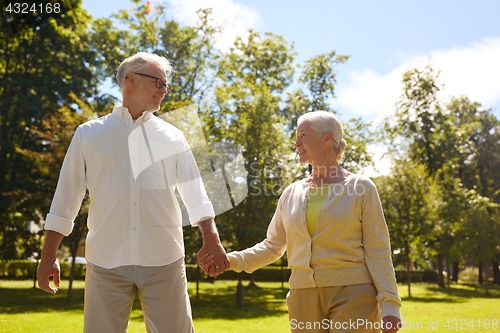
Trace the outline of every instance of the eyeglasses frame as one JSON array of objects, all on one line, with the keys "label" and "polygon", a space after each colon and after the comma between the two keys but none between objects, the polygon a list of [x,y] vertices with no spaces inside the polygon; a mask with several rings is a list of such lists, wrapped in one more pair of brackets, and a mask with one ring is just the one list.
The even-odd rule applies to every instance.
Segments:
[{"label": "eyeglasses frame", "polygon": [[[156,79],[155,84],[155,85],[158,89],[162,89],[165,85],[166,89],[166,91],[168,94],[171,89],[171,87],[170,85],[163,82],[163,80],[157,77],[152,76],[140,73],[138,73],[134,72],[134,74],[143,76],[151,78]],[[159,86],[158,81],[160,81],[161,82]],[[128,77],[127,75],[126,80]]]}]

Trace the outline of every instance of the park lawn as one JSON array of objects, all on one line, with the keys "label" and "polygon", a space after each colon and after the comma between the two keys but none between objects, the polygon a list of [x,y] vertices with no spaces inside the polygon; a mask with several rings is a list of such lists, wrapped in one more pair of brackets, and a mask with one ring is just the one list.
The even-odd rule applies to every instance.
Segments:
[{"label": "park lawn", "polygon": [[[427,332],[431,331],[438,332],[500,332],[500,286],[489,287],[489,295],[485,295],[485,286],[469,286],[454,284],[449,288],[440,288],[435,284],[428,284],[420,283],[412,285],[411,291],[412,297],[408,297],[407,285],[399,284],[400,295],[403,301],[403,306],[401,310],[406,328],[403,332]],[[496,329],[491,326],[493,320],[497,322]],[[484,327],[484,323],[489,323],[490,329]],[[472,320],[474,327],[470,326]],[[422,322],[422,326],[417,324]]]},{"label": "park lawn", "polygon": [[[189,291],[191,298],[195,329],[198,333],[211,332],[225,333],[268,332],[274,333],[289,332],[285,299],[287,284],[283,290],[280,283],[258,282],[259,288],[245,289],[245,306],[241,307],[235,304],[236,281],[219,281],[215,283],[200,283],[200,300],[196,300],[196,284],[189,282]],[[455,331],[453,319],[457,319],[457,329],[466,321],[461,332],[500,332],[500,328],[492,329],[491,324],[493,319],[500,320],[500,290],[498,286],[490,288],[490,296],[485,295],[484,287],[472,287],[454,284],[450,289],[438,288],[433,284],[413,284],[412,289],[412,298],[407,298],[407,288],[404,284],[399,286],[403,303],[402,312],[407,329],[402,332],[436,332]],[[0,281],[0,332],[82,332],[83,320],[83,281],[75,281],[74,286],[73,303],[69,305],[65,302],[68,283],[64,281],[57,295],[51,295],[40,290],[32,290],[32,281]],[[146,332],[139,302],[136,298],[128,332],[133,333]],[[484,329],[485,319],[489,319],[490,329]],[[429,323],[434,323],[434,328],[437,321],[438,329],[429,329]],[[474,319],[474,329],[466,326]],[[448,329],[443,325],[450,319]],[[481,329],[478,328],[478,319],[481,323]]]}]

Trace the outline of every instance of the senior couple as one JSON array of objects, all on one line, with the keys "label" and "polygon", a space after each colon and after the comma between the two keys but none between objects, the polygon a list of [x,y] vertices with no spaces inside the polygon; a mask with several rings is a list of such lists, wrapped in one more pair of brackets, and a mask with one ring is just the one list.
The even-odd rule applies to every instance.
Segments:
[{"label": "senior couple", "polygon": [[[140,299],[147,331],[181,333],[194,332],[185,271],[181,215],[175,192],[177,190],[186,206],[191,224],[200,228],[204,245],[198,253],[198,262],[206,274],[214,276],[228,270],[251,272],[278,259],[287,251],[292,274],[289,281],[290,289],[286,299],[292,332],[397,332],[401,322],[399,313],[400,303],[391,256],[389,236],[378,194],[373,182],[366,177],[350,173],[338,166],[346,146],[341,123],[337,117],[324,111],[308,112],[299,118],[295,146],[299,154],[300,163],[313,165],[311,176],[289,185],[280,197],[276,211],[269,225],[266,239],[247,250],[226,254],[221,244],[214,221],[215,214],[204,187],[194,158],[181,131],[153,115],[171,88],[166,78],[173,68],[166,58],[141,52],[124,60],[119,66],[116,78],[123,97],[122,106],[116,106],[109,115],[82,124],[77,128],[64,160],[55,194],[45,224],[46,236],[37,276],[41,289],[54,294],[60,283],[60,267],[55,254],[64,236],[70,234],[87,188],[91,196],[86,244],[87,271],[85,285],[84,332],[101,333],[126,332],[136,291]],[[154,160],[150,148],[155,142],[150,142],[144,132],[145,148],[153,163],[136,178],[133,174],[128,136],[137,128],[154,132],[155,140],[166,141],[173,154],[158,161]],[[50,286],[50,276],[56,287]],[[354,321],[361,325],[352,327]]]}]

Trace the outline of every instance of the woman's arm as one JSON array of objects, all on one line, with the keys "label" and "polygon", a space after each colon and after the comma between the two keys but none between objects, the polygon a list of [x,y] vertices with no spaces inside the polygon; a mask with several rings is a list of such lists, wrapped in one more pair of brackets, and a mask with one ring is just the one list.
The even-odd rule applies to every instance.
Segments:
[{"label": "woman's arm", "polygon": [[232,252],[227,254],[230,264],[229,268],[238,272],[243,271],[250,273],[261,267],[274,262],[282,256],[286,249],[286,231],[283,222],[282,206],[284,194],[283,194],[280,199],[275,213],[268,228],[266,239],[252,247],[241,251]]},{"label": "woman's arm", "polygon": [[378,292],[377,299],[381,307],[382,313],[382,317],[391,316],[401,319],[399,309],[401,305],[401,301],[399,297],[392,260],[389,235],[380,200],[375,185],[370,181],[371,184],[367,186],[362,206],[362,232],[365,261],[370,274]]}]

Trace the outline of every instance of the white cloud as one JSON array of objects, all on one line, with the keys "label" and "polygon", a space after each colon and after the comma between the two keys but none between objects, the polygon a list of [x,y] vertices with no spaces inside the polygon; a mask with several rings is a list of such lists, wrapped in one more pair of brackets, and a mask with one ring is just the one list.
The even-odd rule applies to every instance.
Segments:
[{"label": "white cloud", "polygon": [[188,25],[195,25],[198,19],[197,10],[201,8],[212,8],[212,17],[215,23],[223,28],[222,34],[219,35],[215,46],[222,51],[226,51],[234,44],[234,40],[239,36],[246,38],[248,35],[248,30],[253,29],[257,30],[258,25],[262,22],[258,13],[254,10],[246,6],[236,3],[231,0],[167,0],[169,8],[176,20]]},{"label": "white cloud", "polygon": [[388,73],[381,75],[368,69],[363,72],[353,71],[349,74],[348,84],[339,85],[337,92],[337,103],[342,111],[347,110],[357,115],[372,119],[376,122],[393,113],[395,104],[402,92],[401,75],[409,69],[416,68],[423,69],[426,64],[430,63],[433,69],[442,71],[437,82],[446,85],[440,97],[446,100],[453,96],[464,95],[482,104],[486,108],[500,103],[500,37],[490,39],[484,39],[468,47],[434,51],[429,56],[416,56],[406,61]]},{"label": "white cloud", "polygon": [[386,175],[390,174],[392,166],[392,160],[388,156],[384,156],[387,152],[387,147],[381,144],[373,144],[368,147],[369,152],[373,155],[374,166],[367,167],[359,172],[369,177],[377,177],[381,175]]}]

